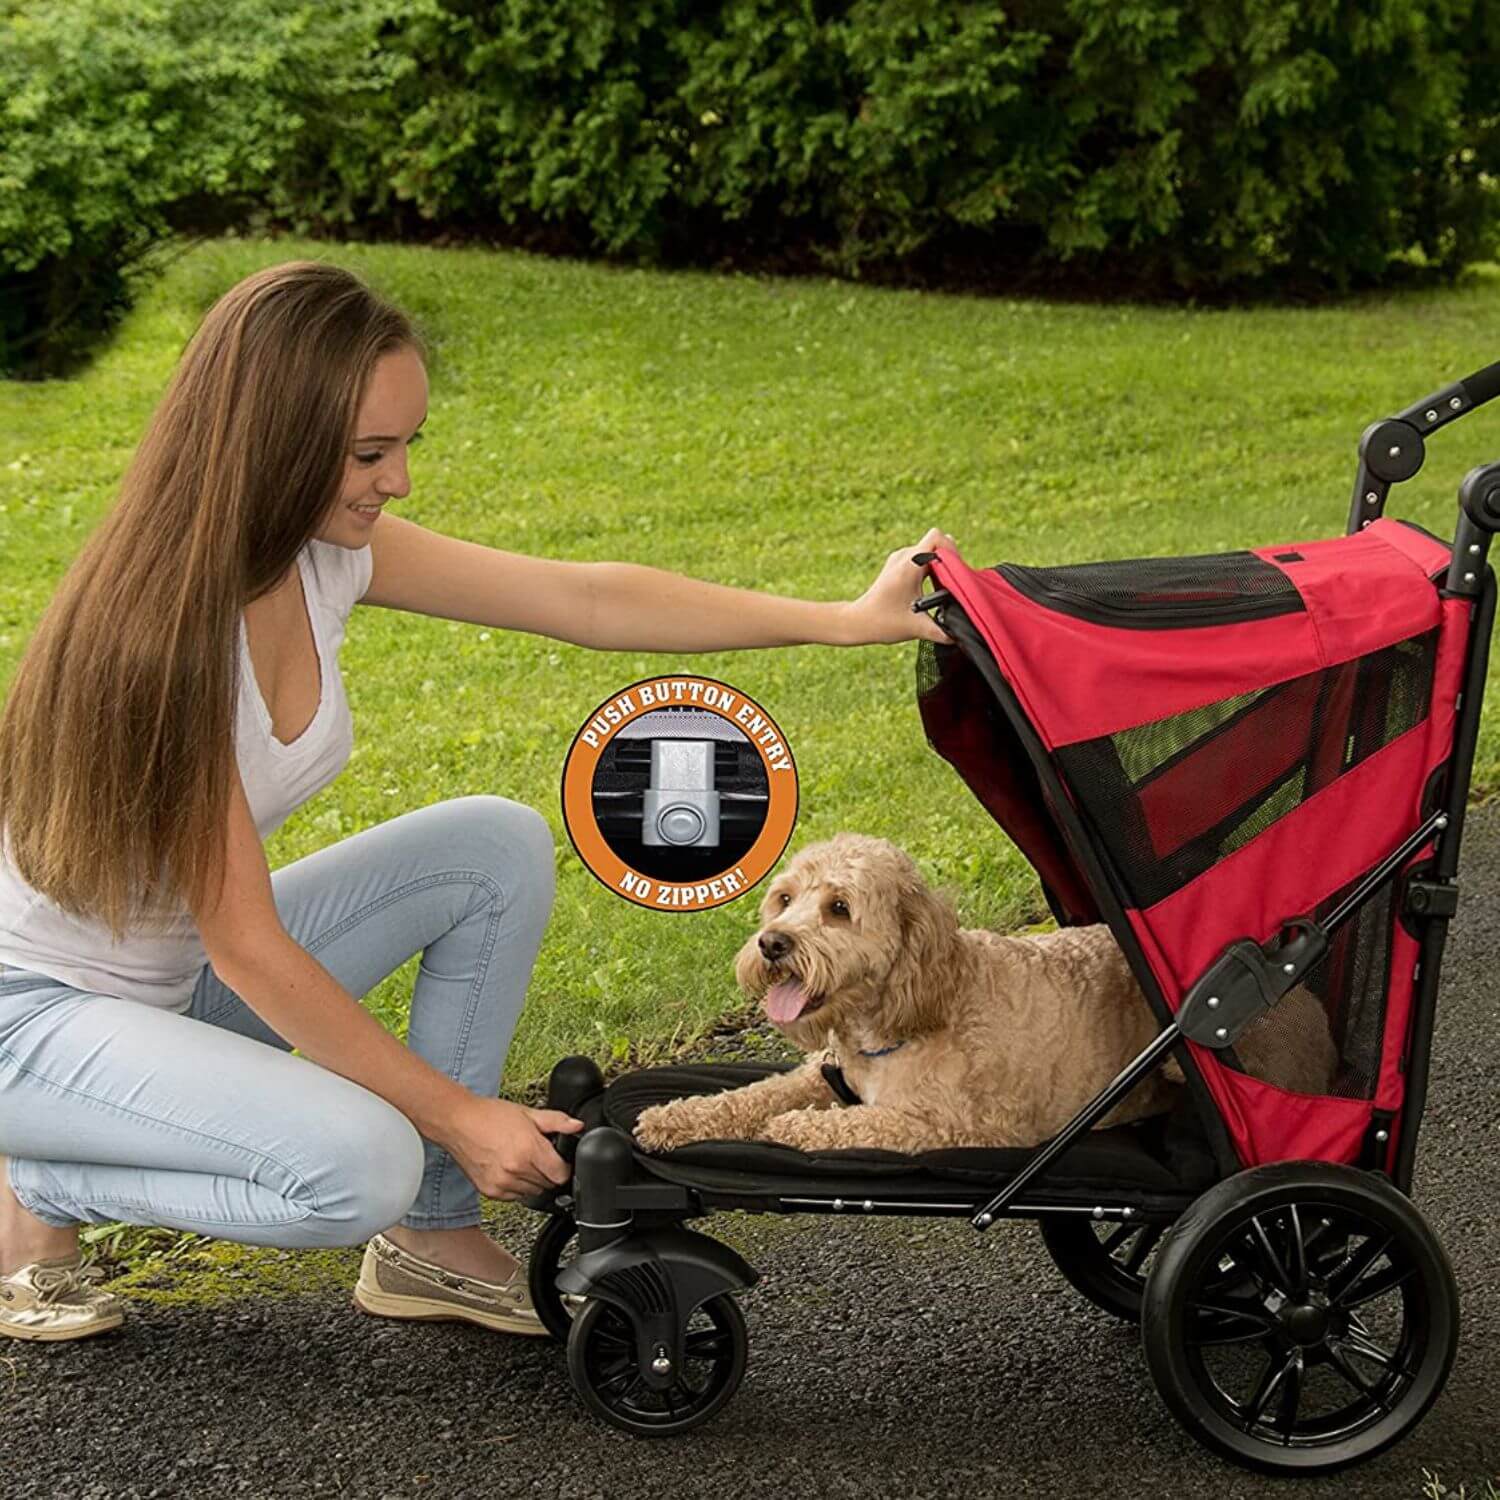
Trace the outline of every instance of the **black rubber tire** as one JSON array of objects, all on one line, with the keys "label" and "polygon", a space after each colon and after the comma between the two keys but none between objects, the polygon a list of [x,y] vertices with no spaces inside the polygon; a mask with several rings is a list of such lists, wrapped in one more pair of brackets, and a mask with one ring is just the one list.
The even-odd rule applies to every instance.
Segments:
[{"label": "black rubber tire", "polygon": [[1157,1223],[1122,1223],[1111,1221],[1098,1227],[1110,1231],[1102,1240],[1094,1222],[1082,1215],[1056,1215],[1038,1220],[1042,1239],[1055,1265],[1068,1282],[1092,1304],[1126,1322],[1139,1324],[1150,1255],[1168,1226]]},{"label": "black rubber tire", "polygon": [[576,1238],[576,1224],[569,1213],[555,1213],[550,1215],[537,1235],[528,1261],[528,1284],[532,1303],[545,1327],[557,1342],[567,1343],[575,1317],[568,1302],[558,1290],[555,1283],[564,1253]]},{"label": "black rubber tire", "polygon": [[594,1414],[612,1425],[637,1436],[658,1437],[680,1435],[709,1421],[733,1396],[743,1376],[748,1354],[748,1334],[743,1316],[733,1296],[723,1292],[707,1300],[693,1315],[703,1314],[713,1327],[698,1336],[715,1340],[723,1350],[713,1360],[703,1388],[690,1388],[679,1378],[677,1389],[683,1393],[684,1409],[665,1413],[645,1410],[638,1399],[633,1407],[634,1382],[628,1381],[616,1391],[605,1388],[634,1367],[634,1355],[617,1349],[622,1342],[634,1346],[634,1334],[620,1309],[597,1298],[589,1298],[574,1321],[568,1340],[568,1367],[576,1390]]},{"label": "black rubber tire", "polygon": [[1199,1198],[1164,1236],[1146,1283],[1141,1334],[1148,1367],[1166,1405],[1195,1440],[1241,1466],[1273,1474],[1327,1473],[1372,1456],[1400,1440],[1421,1420],[1445,1384],[1456,1350],[1460,1323],[1457,1289],[1447,1256],[1420,1213],[1386,1178],[1356,1169],[1309,1161],[1254,1168],[1224,1180]]}]

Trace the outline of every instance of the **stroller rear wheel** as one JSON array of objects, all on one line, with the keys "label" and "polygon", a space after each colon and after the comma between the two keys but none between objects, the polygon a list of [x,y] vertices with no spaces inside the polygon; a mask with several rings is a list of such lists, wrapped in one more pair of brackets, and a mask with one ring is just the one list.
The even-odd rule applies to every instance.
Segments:
[{"label": "stroller rear wheel", "polygon": [[614,1305],[593,1297],[586,1300],[568,1335],[568,1364],[573,1383],[587,1405],[601,1418],[628,1432],[643,1436],[674,1436],[698,1426],[716,1414],[736,1391],[745,1370],[749,1340],[743,1316],[732,1295],[724,1292],[707,1300],[692,1313],[683,1340],[683,1359],[669,1386],[653,1388],[641,1373],[637,1338],[629,1319]]},{"label": "stroller rear wheel", "polygon": [[1306,1162],[1256,1168],[1231,1177],[1204,1194],[1164,1236],[1146,1283],[1142,1325],[1146,1361],[1163,1399],[1191,1435],[1211,1449],[1248,1467],[1274,1473],[1321,1473],[1364,1459],[1396,1442],[1419,1421],[1443,1387],[1456,1350],[1459,1318],[1456,1286],[1446,1255],[1417,1209],[1384,1178],[1346,1167]]},{"label": "stroller rear wheel", "polygon": [[1134,1323],[1140,1320],[1145,1283],[1154,1252],[1168,1226],[1158,1223],[1096,1221],[1078,1216],[1052,1216],[1038,1221],[1042,1237],[1050,1256],[1067,1281],[1092,1304],[1123,1320]]}]

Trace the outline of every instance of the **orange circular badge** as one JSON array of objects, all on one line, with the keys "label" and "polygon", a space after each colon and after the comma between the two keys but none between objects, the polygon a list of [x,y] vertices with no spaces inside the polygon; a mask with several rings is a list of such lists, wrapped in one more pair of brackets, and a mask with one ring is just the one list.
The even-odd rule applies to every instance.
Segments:
[{"label": "orange circular badge", "polygon": [[616,894],[645,907],[678,912],[711,909],[743,896],[771,871],[789,842],[798,810],[798,775],[786,738],[766,710],[737,689],[716,680],[690,675],[667,675],[632,683],[598,705],[575,736],[562,772],[563,819],[574,848],[590,872]]}]

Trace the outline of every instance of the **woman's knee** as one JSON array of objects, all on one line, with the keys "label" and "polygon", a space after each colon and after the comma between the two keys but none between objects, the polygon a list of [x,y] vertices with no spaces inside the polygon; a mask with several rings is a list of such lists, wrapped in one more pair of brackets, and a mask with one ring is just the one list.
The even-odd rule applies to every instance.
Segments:
[{"label": "woman's knee", "polygon": [[408,1212],[419,1191],[424,1169],[424,1143],[418,1131],[398,1109],[364,1089],[368,1099],[340,1112],[337,1125],[329,1129],[318,1144],[319,1163],[316,1217],[321,1221],[324,1244],[359,1244],[396,1223]]},{"label": "woman's knee", "polygon": [[497,881],[506,900],[515,901],[523,897],[539,905],[544,913],[550,909],[555,887],[555,840],[546,819],[532,807],[495,795],[477,794],[453,800],[445,805],[450,811],[456,841],[445,849],[450,856],[469,859]]},{"label": "woman's knee", "polygon": [[554,845],[552,832],[545,818],[534,808],[507,798],[491,794],[475,794],[454,800],[455,808],[460,809],[463,820],[482,838],[488,838],[498,849],[513,851],[526,858],[551,864]]}]

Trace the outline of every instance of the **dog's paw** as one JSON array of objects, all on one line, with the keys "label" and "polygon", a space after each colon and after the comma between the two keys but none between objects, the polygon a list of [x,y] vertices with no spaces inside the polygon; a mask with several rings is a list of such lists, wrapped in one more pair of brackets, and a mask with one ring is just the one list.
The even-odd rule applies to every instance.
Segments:
[{"label": "dog's paw", "polygon": [[792,1110],[774,1117],[763,1125],[757,1133],[759,1139],[799,1149],[807,1149],[815,1144],[811,1141],[809,1116],[818,1112],[806,1110]]},{"label": "dog's paw", "polygon": [[692,1126],[690,1114],[679,1106],[685,1101],[672,1101],[662,1105],[653,1106],[643,1111],[637,1119],[634,1132],[636,1141],[647,1150],[659,1152],[667,1151],[701,1138],[701,1134]]}]

